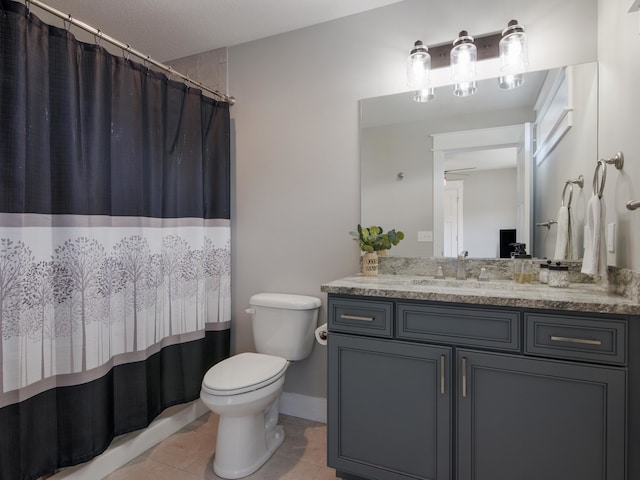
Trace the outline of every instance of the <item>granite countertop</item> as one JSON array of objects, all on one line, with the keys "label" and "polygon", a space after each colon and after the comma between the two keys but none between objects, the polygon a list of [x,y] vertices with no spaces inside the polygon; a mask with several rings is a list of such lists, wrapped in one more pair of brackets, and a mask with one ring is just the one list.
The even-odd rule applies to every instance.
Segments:
[{"label": "granite countertop", "polygon": [[422,276],[384,274],[372,277],[360,275],[349,276],[321,285],[321,292],[337,294],[448,302],[458,303],[529,308],[566,310],[600,313],[625,314],[640,314],[640,304],[622,296],[610,293],[601,286],[594,284],[573,283],[567,288],[555,288],[541,283],[519,284],[509,280],[494,280],[483,282],[473,279],[464,280],[444,279]]}]

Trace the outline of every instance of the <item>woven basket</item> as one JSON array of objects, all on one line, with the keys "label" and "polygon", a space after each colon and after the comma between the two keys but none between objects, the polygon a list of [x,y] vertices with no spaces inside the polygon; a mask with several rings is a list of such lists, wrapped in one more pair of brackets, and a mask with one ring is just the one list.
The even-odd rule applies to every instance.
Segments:
[{"label": "woven basket", "polygon": [[378,257],[376,252],[365,252],[362,257],[362,272],[364,276],[378,276]]}]

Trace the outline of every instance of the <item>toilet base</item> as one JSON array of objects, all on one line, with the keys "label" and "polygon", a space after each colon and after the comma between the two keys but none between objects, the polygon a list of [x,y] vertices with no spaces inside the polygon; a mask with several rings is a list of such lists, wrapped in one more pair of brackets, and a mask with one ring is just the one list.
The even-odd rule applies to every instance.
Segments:
[{"label": "toilet base", "polygon": [[268,460],[284,441],[285,437],[283,426],[277,425],[278,413],[278,401],[274,401],[268,410],[254,415],[239,417],[229,417],[221,416],[219,421],[216,451],[213,463],[213,470],[217,476],[227,479],[237,479],[245,477],[255,472]]},{"label": "toilet base", "polygon": [[266,463],[283,442],[285,437],[282,426],[277,425],[274,437],[271,442],[268,442],[267,447],[260,457],[250,466],[243,466],[240,470],[227,464],[219,465],[217,461],[218,456],[215,457],[213,463],[213,469],[216,475],[222,478],[229,479],[237,479],[245,477],[255,472]]}]

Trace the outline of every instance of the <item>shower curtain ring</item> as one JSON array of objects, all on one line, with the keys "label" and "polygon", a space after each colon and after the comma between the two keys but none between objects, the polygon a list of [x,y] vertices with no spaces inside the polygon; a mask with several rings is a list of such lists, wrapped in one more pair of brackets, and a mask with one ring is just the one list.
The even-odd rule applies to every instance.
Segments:
[{"label": "shower curtain ring", "polygon": [[101,42],[103,34],[102,33],[100,29],[98,29],[96,34],[94,34],[94,41],[97,46],[100,47]]},{"label": "shower curtain ring", "polygon": [[63,25],[67,32],[70,32],[70,29],[73,21],[73,17],[69,14],[68,13],[68,17],[65,21],[65,19],[63,19]]}]

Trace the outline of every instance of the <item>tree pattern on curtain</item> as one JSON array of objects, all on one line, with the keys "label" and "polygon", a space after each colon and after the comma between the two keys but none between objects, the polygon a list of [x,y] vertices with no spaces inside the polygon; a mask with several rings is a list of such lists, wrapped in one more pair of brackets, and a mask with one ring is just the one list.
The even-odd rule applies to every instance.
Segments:
[{"label": "tree pattern on curtain", "polygon": [[2,344],[3,371],[8,372],[3,381],[3,391],[14,390],[53,375],[87,371],[111,360],[115,355],[143,350],[173,335],[202,331],[207,323],[230,320],[230,246],[227,229],[213,227],[211,233],[203,237],[202,245],[190,245],[194,238],[193,233],[164,235],[152,249],[148,237],[138,234],[118,237],[111,247],[88,235],[69,236],[48,255],[49,260],[35,257],[30,247],[22,240],[0,237],[0,324],[2,328]]}]

